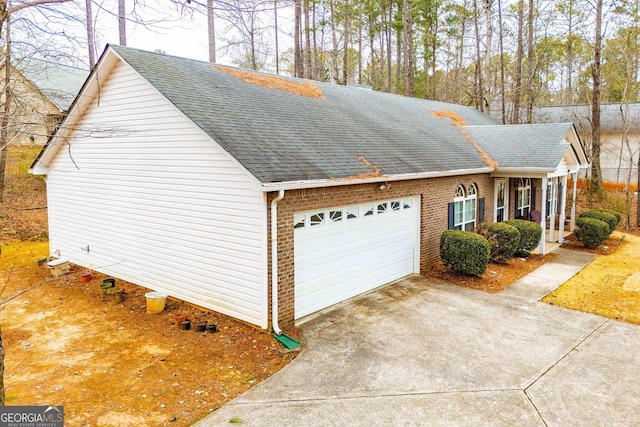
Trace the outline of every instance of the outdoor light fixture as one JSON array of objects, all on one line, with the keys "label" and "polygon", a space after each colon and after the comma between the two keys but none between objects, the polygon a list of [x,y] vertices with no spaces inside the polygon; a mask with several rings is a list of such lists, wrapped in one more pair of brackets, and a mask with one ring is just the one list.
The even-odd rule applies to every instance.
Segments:
[{"label": "outdoor light fixture", "polygon": [[381,189],[379,190],[383,190],[383,191],[391,188],[391,184],[390,184],[386,182],[382,184],[381,184],[379,188]]}]

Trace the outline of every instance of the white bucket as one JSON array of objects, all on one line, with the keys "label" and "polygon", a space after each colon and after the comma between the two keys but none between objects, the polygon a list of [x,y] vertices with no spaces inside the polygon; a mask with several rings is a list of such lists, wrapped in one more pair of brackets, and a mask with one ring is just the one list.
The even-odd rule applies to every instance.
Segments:
[{"label": "white bucket", "polygon": [[161,292],[149,292],[145,294],[146,300],[146,312],[152,314],[163,312],[164,308],[166,299],[169,296],[165,293]]}]

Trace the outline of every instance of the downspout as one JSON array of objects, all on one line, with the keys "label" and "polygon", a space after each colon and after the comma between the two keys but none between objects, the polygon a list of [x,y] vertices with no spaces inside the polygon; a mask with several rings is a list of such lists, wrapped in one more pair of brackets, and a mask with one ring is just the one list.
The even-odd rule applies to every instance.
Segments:
[{"label": "downspout", "polygon": [[272,295],[272,327],[275,334],[281,335],[282,331],[278,324],[278,272],[277,249],[278,245],[277,232],[277,203],[284,198],[284,190],[279,190],[277,197],[272,200],[271,205],[271,271],[272,275],[271,279]]}]

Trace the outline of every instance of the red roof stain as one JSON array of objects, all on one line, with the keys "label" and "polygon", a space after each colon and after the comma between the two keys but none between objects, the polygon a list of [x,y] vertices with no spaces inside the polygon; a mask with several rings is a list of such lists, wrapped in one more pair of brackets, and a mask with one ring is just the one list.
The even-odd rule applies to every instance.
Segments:
[{"label": "red roof stain", "polygon": [[271,89],[277,89],[298,95],[312,98],[323,99],[325,98],[322,92],[317,86],[310,82],[303,82],[301,83],[292,81],[279,76],[256,73],[222,66],[212,65],[213,68],[231,75],[249,84],[263,87]]}]

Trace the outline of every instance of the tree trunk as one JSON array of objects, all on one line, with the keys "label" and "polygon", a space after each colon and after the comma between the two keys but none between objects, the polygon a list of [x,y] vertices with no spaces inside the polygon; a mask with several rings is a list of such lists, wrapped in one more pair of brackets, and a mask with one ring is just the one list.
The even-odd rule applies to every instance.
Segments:
[{"label": "tree trunk", "polygon": [[500,61],[500,81],[501,103],[501,113],[502,123],[507,124],[506,109],[505,77],[504,45],[503,31],[502,12],[502,7],[501,0],[498,0],[498,9],[499,29]]},{"label": "tree trunk", "polygon": [[338,50],[338,42],[336,24],[335,4],[335,0],[330,0],[331,26],[333,48],[332,57],[332,77],[334,83],[339,83]]},{"label": "tree trunk", "polygon": [[126,47],[126,15],[125,0],[118,0],[118,12],[119,34],[119,44]]},{"label": "tree trunk", "polygon": [[93,23],[92,4],[92,0],[86,0],[85,4],[86,12],[86,24],[87,36],[88,54],[89,64],[91,70],[93,68],[96,62],[95,45],[95,37]]},{"label": "tree trunk", "polygon": [[517,41],[517,46],[515,72],[513,94],[513,110],[511,123],[515,124],[520,122],[520,103],[522,84],[522,71],[523,49],[523,40],[524,14],[523,10],[524,6],[524,0],[518,0],[518,18]]},{"label": "tree trunk", "polygon": [[303,76],[307,79],[314,78],[312,74],[311,59],[311,52],[310,29],[310,17],[309,0],[304,0],[303,4],[304,24],[305,45],[304,54],[304,67]]},{"label": "tree trunk", "polygon": [[[209,62],[214,63],[216,62],[216,55],[215,32],[214,9],[213,0],[207,0],[207,11],[208,33],[208,44],[209,58]],[[276,21],[276,34],[277,32],[277,19]],[[86,1],[92,1],[88,0]]]},{"label": "tree trunk", "polygon": [[602,16],[603,0],[597,0],[596,5],[596,22],[594,52],[594,58],[592,68],[593,89],[592,94],[592,112],[591,116],[592,134],[592,148],[591,152],[592,158],[592,184],[595,190],[599,189],[602,184],[602,179],[600,159],[601,144],[600,137],[600,115],[601,93],[601,58],[602,36],[601,28],[602,26]]},{"label": "tree trunk", "polygon": [[413,51],[413,21],[412,17],[413,13],[413,0],[403,0],[403,35],[404,65],[405,88],[404,92],[406,96],[414,96],[414,74]]},{"label": "tree trunk", "polygon": [[348,56],[349,50],[350,28],[350,18],[349,9],[350,7],[349,0],[345,0],[344,7],[344,36],[342,73],[342,84],[346,86],[348,83]]},{"label": "tree trunk", "polygon": [[533,119],[533,112],[534,94],[533,90],[534,78],[534,68],[533,64],[534,60],[534,46],[533,44],[534,22],[533,18],[534,14],[534,0],[529,0],[528,21],[528,42],[527,75],[527,123],[532,123]]},{"label": "tree trunk", "polygon": [[491,112],[491,104],[489,101],[489,96],[487,93],[493,85],[490,79],[491,75],[491,61],[493,37],[492,10],[493,0],[484,0],[486,27],[486,40],[485,45],[484,68],[483,75],[484,73],[484,86],[482,102],[484,107],[484,112],[489,116]]},{"label": "tree trunk", "polygon": [[[359,20],[358,23],[358,78],[357,83],[362,85],[362,80],[363,72],[362,68],[363,64],[363,57],[362,53],[363,49],[362,40],[363,35],[362,34],[362,29],[364,21],[363,10],[363,2],[362,0],[359,2],[358,9]],[[370,48],[373,52],[373,43]],[[373,67],[373,62],[369,65]]]},{"label": "tree trunk", "polygon": [[[11,110],[11,92],[10,88],[11,76],[11,34],[10,30],[11,24],[11,16],[7,13],[5,21],[5,27],[6,35],[5,40],[6,44],[5,49],[5,65],[4,88],[4,105],[3,114],[1,122],[0,135],[0,202],[2,202],[5,187],[5,183],[7,156],[9,141],[9,118]],[[4,400],[4,395],[1,399]]]},{"label": "tree trunk", "polygon": [[277,4],[277,0],[274,0],[274,32],[275,54],[275,58],[276,74],[279,74],[279,52],[278,29],[278,17]]},{"label": "tree trunk", "polygon": [[393,0],[389,0],[389,5],[388,16],[386,30],[387,54],[387,82],[388,92],[391,93],[392,91],[392,33],[393,11]]},{"label": "tree trunk", "polygon": [[301,0],[295,0],[294,3],[294,77],[302,77],[302,63],[301,42],[300,38],[301,26]]},{"label": "tree trunk", "polygon": [[483,92],[482,63],[482,59],[480,51],[480,46],[479,23],[478,24],[479,16],[479,12],[477,4],[477,0],[473,0],[473,9],[474,15],[473,20],[476,44],[475,42],[475,49],[476,53],[475,64],[474,90],[473,103],[474,107],[480,111],[484,111]]}]

